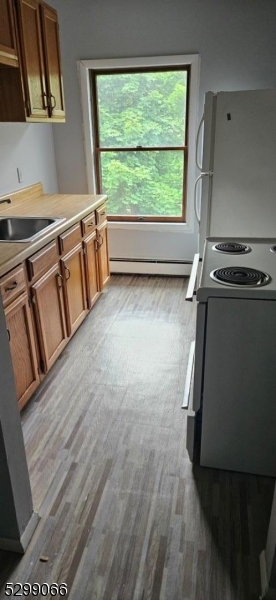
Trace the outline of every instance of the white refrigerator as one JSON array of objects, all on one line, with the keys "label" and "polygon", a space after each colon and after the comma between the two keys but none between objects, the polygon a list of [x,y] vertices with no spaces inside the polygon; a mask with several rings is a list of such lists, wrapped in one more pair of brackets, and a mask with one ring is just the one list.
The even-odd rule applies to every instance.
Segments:
[{"label": "white refrigerator", "polygon": [[[199,226],[199,252],[201,257],[206,236],[219,237],[275,237],[276,233],[276,90],[254,90],[250,91],[220,92],[218,93],[208,92],[205,97],[204,117],[203,126],[204,130],[202,160],[197,161],[202,170],[197,180],[195,198],[195,211]],[[198,135],[198,141],[202,136]]]}]

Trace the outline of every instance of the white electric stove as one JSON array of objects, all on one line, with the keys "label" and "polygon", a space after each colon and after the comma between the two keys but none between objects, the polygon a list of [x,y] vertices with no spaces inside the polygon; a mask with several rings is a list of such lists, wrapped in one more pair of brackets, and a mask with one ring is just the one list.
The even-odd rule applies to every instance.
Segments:
[{"label": "white electric stove", "polygon": [[243,240],[232,238],[228,240],[221,238],[206,238],[203,259],[200,282],[196,297],[198,301],[205,301],[210,297],[226,297],[276,299],[276,239],[249,239]]},{"label": "white electric stove", "polygon": [[195,449],[197,440],[200,465],[205,466],[265,475],[276,476],[276,239],[236,239],[206,238],[200,281],[196,296],[198,302],[194,370],[194,377],[188,406],[187,435],[187,447],[192,461],[196,456]]}]

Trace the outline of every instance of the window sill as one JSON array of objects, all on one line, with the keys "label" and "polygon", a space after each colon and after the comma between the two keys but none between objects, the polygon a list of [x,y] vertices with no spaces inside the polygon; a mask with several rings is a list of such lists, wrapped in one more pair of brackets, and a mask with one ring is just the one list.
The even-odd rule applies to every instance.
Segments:
[{"label": "window sill", "polygon": [[166,232],[181,233],[191,234],[194,232],[188,227],[187,223],[173,223],[163,222],[165,223],[157,222],[137,222],[115,221],[108,221],[108,228],[111,230],[117,230],[115,229],[123,230],[150,231],[162,232],[162,233]]}]

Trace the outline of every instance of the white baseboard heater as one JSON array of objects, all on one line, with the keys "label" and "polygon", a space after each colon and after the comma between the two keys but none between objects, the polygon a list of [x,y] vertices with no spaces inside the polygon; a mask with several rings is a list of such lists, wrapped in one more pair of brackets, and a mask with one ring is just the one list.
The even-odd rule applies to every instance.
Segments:
[{"label": "white baseboard heater", "polygon": [[175,276],[189,276],[191,271],[192,261],[158,259],[118,258],[110,258],[110,269],[111,273],[134,274],[170,275]]}]

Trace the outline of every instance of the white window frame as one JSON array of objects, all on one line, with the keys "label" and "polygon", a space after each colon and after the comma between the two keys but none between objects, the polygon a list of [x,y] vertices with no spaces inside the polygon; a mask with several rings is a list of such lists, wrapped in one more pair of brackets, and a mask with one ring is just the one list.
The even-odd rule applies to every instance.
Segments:
[{"label": "white window frame", "polygon": [[161,67],[190,65],[190,88],[188,124],[188,158],[187,183],[186,222],[182,223],[141,222],[109,221],[108,225],[109,229],[125,229],[145,231],[164,231],[194,233],[195,223],[193,201],[196,168],[195,159],[196,127],[198,120],[199,77],[200,65],[200,54],[180,55],[136,58],[85,60],[78,61],[79,76],[83,117],[83,124],[88,191],[91,195],[96,193],[96,186],[94,164],[94,146],[92,120],[93,119],[92,100],[90,85],[89,71],[94,70],[128,69],[132,67],[142,68],[147,67]]}]

